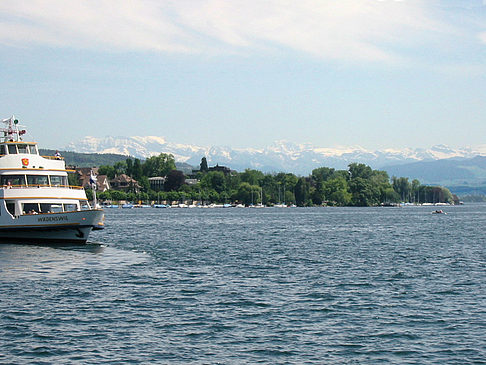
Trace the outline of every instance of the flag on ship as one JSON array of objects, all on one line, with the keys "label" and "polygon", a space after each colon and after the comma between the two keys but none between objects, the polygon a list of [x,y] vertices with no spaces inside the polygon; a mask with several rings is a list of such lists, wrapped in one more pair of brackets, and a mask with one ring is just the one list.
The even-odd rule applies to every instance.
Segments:
[{"label": "flag on ship", "polygon": [[94,175],[92,171],[91,172],[90,179],[90,183],[93,189],[96,189],[97,183],[97,179],[95,175]]}]

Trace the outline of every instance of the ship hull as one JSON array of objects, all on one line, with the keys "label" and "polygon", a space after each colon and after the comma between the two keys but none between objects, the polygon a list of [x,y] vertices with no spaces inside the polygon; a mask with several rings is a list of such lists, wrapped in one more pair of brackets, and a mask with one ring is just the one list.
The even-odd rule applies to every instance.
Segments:
[{"label": "ship hull", "polygon": [[0,241],[3,243],[17,243],[34,244],[38,243],[47,244],[61,244],[65,243],[76,244],[85,244],[89,236],[92,227],[83,227],[75,226],[77,227],[47,228],[10,229],[0,229]]},{"label": "ship hull", "polygon": [[88,240],[91,229],[101,229],[104,217],[102,210],[91,210],[89,211],[83,211],[35,215],[29,216],[22,216],[13,220],[9,225],[0,225],[0,242],[23,243],[27,244],[31,243],[56,244],[62,243],[83,244]]}]

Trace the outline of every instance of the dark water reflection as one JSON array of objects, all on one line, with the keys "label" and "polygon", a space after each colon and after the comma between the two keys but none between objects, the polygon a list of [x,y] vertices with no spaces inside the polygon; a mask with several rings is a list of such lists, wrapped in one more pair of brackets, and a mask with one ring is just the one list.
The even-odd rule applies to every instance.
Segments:
[{"label": "dark water reflection", "polygon": [[484,233],[486,205],[445,207],[446,215],[433,215],[430,207],[385,208],[239,209],[107,210],[107,229],[92,234],[94,245],[60,247],[0,245],[0,363],[104,363],[130,362],[137,363],[386,363],[448,364],[482,363],[486,357],[486,261]]}]

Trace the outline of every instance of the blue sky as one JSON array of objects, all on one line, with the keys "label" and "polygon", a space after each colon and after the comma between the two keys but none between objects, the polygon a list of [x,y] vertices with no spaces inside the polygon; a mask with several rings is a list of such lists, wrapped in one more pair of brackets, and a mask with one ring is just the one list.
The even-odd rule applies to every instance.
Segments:
[{"label": "blue sky", "polygon": [[436,144],[464,147],[486,144],[486,2],[482,0],[266,0],[221,0],[133,1],[97,0],[75,1],[51,0],[0,2],[0,107],[2,119],[14,114],[29,127],[31,136],[47,147],[62,147],[87,135],[102,136],[158,135],[172,142],[202,145],[225,145],[233,147],[262,147],[282,139],[297,143],[309,143],[322,147],[358,145],[369,149],[415,147],[429,147]]}]

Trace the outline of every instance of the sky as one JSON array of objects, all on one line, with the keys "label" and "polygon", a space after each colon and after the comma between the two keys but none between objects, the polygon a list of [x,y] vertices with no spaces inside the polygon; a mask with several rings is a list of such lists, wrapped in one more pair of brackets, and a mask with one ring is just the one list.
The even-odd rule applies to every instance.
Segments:
[{"label": "sky", "polygon": [[17,0],[0,2],[0,118],[6,118],[13,114],[28,128],[30,137],[44,147],[60,148],[85,136],[161,136],[170,142],[207,146],[216,145],[237,148],[263,148],[278,140],[310,144],[320,147],[355,146],[371,149],[429,147],[440,143],[455,147],[472,147],[486,144],[486,0],[169,0]]}]

